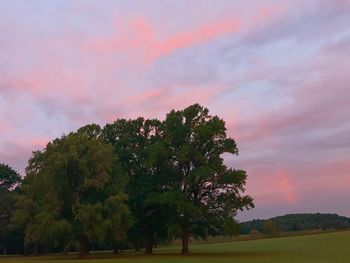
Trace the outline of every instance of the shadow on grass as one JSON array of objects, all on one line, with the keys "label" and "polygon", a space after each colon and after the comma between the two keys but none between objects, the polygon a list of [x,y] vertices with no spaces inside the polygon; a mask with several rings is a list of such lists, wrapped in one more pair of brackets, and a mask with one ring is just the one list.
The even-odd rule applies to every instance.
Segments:
[{"label": "shadow on grass", "polygon": [[211,258],[230,257],[255,257],[268,256],[273,254],[275,253],[269,252],[254,251],[246,252],[241,252],[237,251],[235,252],[195,252],[191,253],[188,255],[184,256],[178,253],[162,253],[153,255],[151,256],[158,257],[171,257],[184,258],[189,257],[204,258],[213,257]]},{"label": "shadow on grass", "polygon": [[73,261],[89,260],[128,259],[142,260],[143,259],[147,260],[152,259],[152,260],[171,259],[180,259],[178,260],[189,258],[239,258],[251,258],[270,257],[277,254],[273,252],[250,251],[252,252],[242,252],[236,251],[238,252],[193,252],[188,255],[184,256],[178,253],[156,253],[152,255],[145,255],[142,253],[132,252],[128,252],[117,255],[110,253],[93,253],[88,255],[84,258],[79,258],[78,255],[53,255],[47,256],[25,257],[20,257],[25,261],[26,259],[31,260],[48,262],[49,261],[64,261],[68,260],[70,261],[75,260]]}]

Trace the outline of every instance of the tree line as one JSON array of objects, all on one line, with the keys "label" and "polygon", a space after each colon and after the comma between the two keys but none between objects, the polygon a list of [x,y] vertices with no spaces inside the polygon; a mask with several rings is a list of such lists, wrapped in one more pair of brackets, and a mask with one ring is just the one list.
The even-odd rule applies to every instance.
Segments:
[{"label": "tree line", "polygon": [[238,225],[234,218],[239,210],[249,209],[254,206],[252,197],[244,194],[247,175],[245,171],[227,167],[224,163],[223,154],[237,155],[238,151],[235,140],[227,136],[224,119],[210,115],[207,109],[197,103],[182,110],[171,110],[163,121],[140,117],[136,119],[119,119],[102,127],[96,124],[89,124],[75,131],[49,142],[43,150],[33,152],[28,162],[23,180],[11,167],[4,164],[0,166],[0,212],[0,248],[3,253],[43,253],[79,250],[80,256],[85,256],[90,250],[111,249],[117,253],[124,248],[145,249],[145,254],[151,254],[155,245],[160,242],[165,242],[173,238],[180,238],[182,242],[182,254],[189,254],[189,238],[205,238],[210,235],[232,235],[238,232]]},{"label": "tree line", "polygon": [[263,233],[270,232],[273,227],[275,228],[275,232],[286,232],[295,231],[316,230],[318,229],[323,230],[342,230],[350,228],[350,218],[349,218],[335,214],[321,213],[302,213],[298,214],[288,214],[281,216],[274,217],[267,220],[263,220],[257,219],[245,222],[239,224],[240,226],[240,234],[244,234],[257,233],[261,232]]}]

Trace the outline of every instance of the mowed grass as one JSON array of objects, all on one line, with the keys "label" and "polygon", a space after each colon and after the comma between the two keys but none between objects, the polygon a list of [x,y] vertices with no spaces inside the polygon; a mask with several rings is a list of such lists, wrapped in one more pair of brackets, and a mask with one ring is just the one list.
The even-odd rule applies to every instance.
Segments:
[{"label": "mowed grass", "polygon": [[237,263],[244,262],[260,262],[273,263],[294,262],[301,263],[306,262],[345,263],[350,262],[350,231],[289,237],[254,240],[248,241],[201,244],[195,244],[190,247],[192,255],[186,256],[179,255],[180,248],[175,246],[156,249],[154,255],[150,256],[146,256],[140,253],[129,252],[116,256],[109,254],[96,253],[89,256],[85,259],[77,259],[76,255],[62,256],[17,257],[0,257],[0,262],[19,263],[45,262],[58,263],[76,263],[85,261],[91,263],[111,263],[116,262],[125,263],[136,262],[147,263],[156,262],[161,263],[165,262],[170,263],[178,262],[189,263],[216,262],[233,262]]}]

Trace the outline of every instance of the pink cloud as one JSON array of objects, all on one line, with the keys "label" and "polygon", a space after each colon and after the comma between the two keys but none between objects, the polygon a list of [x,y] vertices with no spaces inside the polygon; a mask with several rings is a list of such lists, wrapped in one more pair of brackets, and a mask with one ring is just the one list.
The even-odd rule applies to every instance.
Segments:
[{"label": "pink cloud", "polygon": [[319,194],[327,192],[329,193],[336,192],[341,192],[346,191],[350,189],[350,158],[345,157],[342,159],[334,160],[330,160],[311,167],[307,167],[298,172],[305,177],[304,181],[305,187],[307,187],[311,193],[315,193]]},{"label": "pink cloud", "polygon": [[9,129],[11,128],[11,124],[10,126],[9,124],[4,122],[0,122],[0,132],[4,132],[9,131]]},{"label": "pink cloud", "polygon": [[201,25],[193,29],[174,34],[164,39],[161,32],[148,21],[146,17],[140,16],[134,16],[132,17],[126,17],[122,18],[118,17],[114,24],[116,31],[114,36],[110,37],[104,37],[91,39],[84,45],[87,52],[93,52],[99,54],[109,54],[113,53],[126,52],[130,55],[137,53],[137,61],[147,64],[152,63],[160,57],[171,53],[178,49],[185,48],[200,44],[225,35],[231,33],[237,33],[241,28],[241,23],[239,18],[228,19],[224,19]]},{"label": "pink cloud", "polygon": [[[115,115],[117,108],[110,106],[121,101],[129,101],[134,105],[138,103],[147,103],[149,99],[157,98],[158,100],[152,108],[166,109],[168,105],[181,106],[197,101],[208,104],[221,89],[217,91],[215,87],[195,87],[190,83],[180,83],[189,87],[186,91],[161,91],[160,89],[166,90],[170,88],[166,84],[159,87],[158,83],[149,91],[140,91],[137,79],[141,81],[148,72],[151,65],[162,56],[168,55],[180,49],[195,46],[231,34],[235,34],[247,29],[237,14],[231,18],[218,18],[205,21],[182,30],[180,28],[169,34],[162,32],[163,28],[152,23],[150,19],[143,15],[128,15],[124,14],[115,18],[113,25],[113,35],[89,36],[83,38],[68,31],[61,35],[36,43],[36,49],[40,50],[40,56],[34,65],[20,74],[20,80],[11,80],[11,85],[15,90],[28,92],[36,99],[46,101],[51,99],[73,102],[84,107],[95,108],[96,111],[113,110],[113,113],[100,113],[108,119]],[[259,11],[267,16],[272,16],[274,12],[281,12],[275,8],[265,6]],[[105,105],[95,105],[94,100],[102,94],[109,94],[108,98],[105,98]],[[129,76],[124,76],[124,72],[128,72]],[[177,104],[176,99],[182,102]],[[176,86],[172,82],[170,86]]]},{"label": "pink cloud", "polygon": [[287,202],[290,204],[296,203],[298,199],[294,188],[295,188],[294,184],[292,180],[292,176],[285,170],[280,170],[276,172],[276,178],[279,188],[279,189]]},{"label": "pink cloud", "polygon": [[278,4],[273,4],[265,6],[259,10],[258,10],[256,14],[255,23],[262,22],[266,23],[267,21],[275,19],[278,16],[282,14],[286,11],[286,4],[280,3],[276,3]]},{"label": "pink cloud", "polygon": [[107,35],[99,37],[88,38],[82,45],[82,49],[86,52],[101,55],[120,53],[128,54],[128,60],[124,62],[142,63],[148,66],[161,57],[172,53],[180,49],[196,46],[221,37],[231,34],[237,34],[241,32],[248,31],[254,28],[259,28],[282,16],[287,9],[286,5],[278,4],[271,4],[263,6],[257,10],[254,16],[243,20],[238,12],[231,13],[231,17],[211,19],[188,27],[184,29],[179,28],[171,33],[165,31],[163,25],[159,25],[143,14],[131,15],[119,15],[114,19],[113,24],[114,31],[112,35]]},{"label": "pink cloud", "polygon": [[271,207],[284,204],[287,206],[293,206],[299,203],[301,199],[298,193],[304,190],[299,188],[299,182],[295,180],[295,175],[292,169],[287,167],[283,168],[277,168],[275,169],[271,167],[242,167],[239,162],[235,166],[246,170],[248,174],[247,189],[248,194],[252,195],[256,201],[258,206],[261,208]]},{"label": "pink cloud", "polygon": [[202,25],[202,26],[192,31],[182,33],[174,36],[169,39],[162,42],[156,45],[157,52],[161,55],[168,54],[179,48],[183,48],[199,44],[203,42],[211,40],[211,39],[223,36],[229,33],[234,33],[238,32],[241,28],[241,23],[239,17],[235,18],[217,21],[211,24]]},{"label": "pink cloud", "polygon": [[173,33],[170,36],[164,37],[165,33],[161,31],[159,26],[155,26],[143,15],[118,17],[113,24],[116,31],[114,36],[108,37],[97,38],[90,40],[86,43],[86,47],[89,52],[91,51],[104,54],[109,53],[140,49],[143,56],[140,57],[146,62],[152,62],[162,56],[170,54],[176,50],[193,46],[230,34],[237,33],[244,30],[248,30],[251,27],[256,27],[265,24],[278,17],[287,9],[281,4],[265,5],[256,12],[256,16],[250,21],[244,24],[238,13],[231,17],[218,19],[200,24],[188,29]]}]

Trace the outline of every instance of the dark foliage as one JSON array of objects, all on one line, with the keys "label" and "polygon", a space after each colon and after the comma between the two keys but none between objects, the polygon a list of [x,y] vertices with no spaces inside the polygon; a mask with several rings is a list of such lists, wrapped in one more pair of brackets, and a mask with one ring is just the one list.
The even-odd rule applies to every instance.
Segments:
[{"label": "dark foliage", "polygon": [[0,187],[2,188],[11,189],[17,185],[21,180],[21,178],[19,174],[7,164],[0,163]]},{"label": "dark foliage", "polygon": [[112,249],[116,253],[125,248],[145,248],[145,252],[151,254],[154,246],[175,237],[181,237],[183,246],[182,253],[188,254],[190,237],[199,238],[223,234],[232,235],[238,232],[237,223],[234,219],[238,211],[254,207],[253,200],[250,196],[244,194],[247,175],[245,171],[225,166],[223,154],[239,155],[235,140],[227,136],[225,122],[217,116],[208,115],[210,111],[197,103],[182,110],[169,112],[164,120],[138,118],[132,120],[118,119],[102,128],[96,124],[89,124],[73,132],[49,142],[43,150],[33,152],[26,169],[26,175],[21,183],[20,176],[13,169],[6,165],[0,164],[0,206],[1,210],[0,223],[0,248],[4,252],[41,254],[53,252],[79,250],[82,257],[92,249],[97,250]]},{"label": "dark foliage", "polygon": [[21,178],[19,174],[7,164],[0,164],[0,253],[4,254],[20,252],[19,249],[22,246],[23,242],[22,232],[15,230],[13,224],[12,226],[11,218],[15,210],[15,200],[17,192],[16,187],[20,185]]},{"label": "dark foliage", "polygon": [[[279,231],[284,232],[292,231],[313,230],[317,229],[328,230],[339,230],[346,229],[350,228],[350,218],[349,218],[335,214],[308,213],[307,213],[301,214],[289,214],[272,218],[271,219],[278,227]],[[250,231],[256,230],[260,232],[264,232],[263,226],[267,220],[260,220],[258,219],[240,223],[240,234],[248,234],[252,232]]]}]

